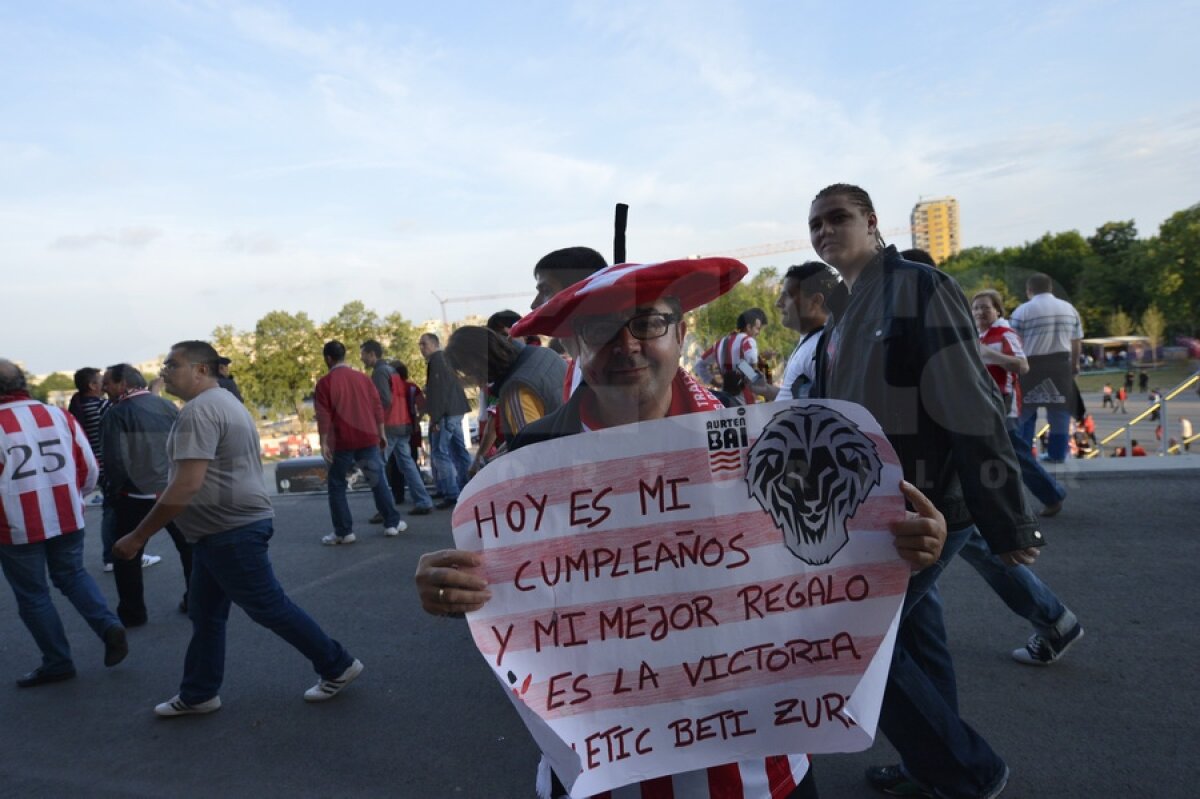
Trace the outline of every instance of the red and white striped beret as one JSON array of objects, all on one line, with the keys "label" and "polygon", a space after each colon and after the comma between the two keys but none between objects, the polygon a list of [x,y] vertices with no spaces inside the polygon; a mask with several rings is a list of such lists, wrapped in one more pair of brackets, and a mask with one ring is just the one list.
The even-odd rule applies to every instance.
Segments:
[{"label": "red and white striped beret", "polygon": [[599,271],[561,291],[547,302],[518,321],[510,330],[510,335],[516,337],[539,334],[563,338],[575,335],[571,322],[578,317],[610,314],[650,305],[664,297],[676,298],[685,312],[710,302],[728,291],[748,273],[747,267],[735,259],[715,257],[694,259],[681,259],[649,264],[615,264]]}]

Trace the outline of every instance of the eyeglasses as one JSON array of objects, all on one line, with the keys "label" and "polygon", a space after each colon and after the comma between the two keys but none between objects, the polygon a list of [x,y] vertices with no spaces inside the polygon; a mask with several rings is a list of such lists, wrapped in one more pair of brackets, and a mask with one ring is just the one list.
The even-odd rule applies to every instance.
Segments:
[{"label": "eyeglasses", "polygon": [[617,337],[623,329],[628,330],[633,337],[640,341],[652,340],[664,336],[672,324],[679,321],[679,315],[672,313],[652,312],[634,316],[624,321],[615,320],[610,318],[599,318],[583,320],[576,323],[574,327],[577,336],[587,345],[593,347],[603,346]]}]

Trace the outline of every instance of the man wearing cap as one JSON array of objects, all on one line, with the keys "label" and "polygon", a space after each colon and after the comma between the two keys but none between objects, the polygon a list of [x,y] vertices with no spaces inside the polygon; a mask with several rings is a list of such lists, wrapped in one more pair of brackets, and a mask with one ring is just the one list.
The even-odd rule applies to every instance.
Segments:
[{"label": "man wearing cap", "polygon": [[244,403],[244,400],[237,385],[236,381],[231,375],[230,370],[231,360],[227,357],[221,356],[218,360],[218,376],[217,381],[219,386],[233,394],[239,401]]},{"label": "man wearing cap", "polygon": [[[682,314],[723,294],[747,273],[745,266],[731,259],[711,258],[646,265],[624,264],[610,267],[562,292],[515,325],[512,333],[575,337],[584,384],[562,408],[530,424],[510,443],[510,449],[587,431],[720,408],[719,401],[679,366],[686,327]],[[680,799],[738,796],[750,799],[798,799],[817,796],[806,755],[794,754],[763,758],[641,782],[642,795]],[[437,616],[479,610],[491,597],[483,580],[462,569],[480,565],[480,555],[453,549],[423,555],[415,576],[424,610]],[[946,531],[939,515],[919,493],[906,486],[904,491],[928,516],[896,525],[897,547],[905,559],[920,566],[935,561]],[[566,794],[557,784],[549,794],[556,799]]]}]

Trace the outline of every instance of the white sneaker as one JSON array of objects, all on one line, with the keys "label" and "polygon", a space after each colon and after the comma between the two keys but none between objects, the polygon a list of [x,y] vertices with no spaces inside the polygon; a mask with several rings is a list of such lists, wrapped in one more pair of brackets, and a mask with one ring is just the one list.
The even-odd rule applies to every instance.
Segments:
[{"label": "white sneaker", "polygon": [[113,563],[104,563],[103,568],[103,573],[113,573],[114,569]]},{"label": "white sneaker", "polygon": [[390,527],[385,527],[383,531],[384,536],[394,537],[407,530],[407,523],[401,519],[396,526]]},{"label": "white sneaker", "polygon": [[322,544],[329,546],[334,546],[344,544],[351,544],[356,542],[356,535],[352,533],[343,536],[339,536],[335,533],[329,533],[321,539]]},{"label": "white sneaker", "polygon": [[142,569],[148,568],[158,563],[162,560],[162,556],[143,554],[142,561]]},{"label": "white sneaker", "polygon": [[349,667],[340,675],[332,680],[322,679],[315,685],[304,693],[304,699],[309,702],[318,702],[330,700],[339,693],[363,672],[364,664],[356,658]]},{"label": "white sneaker", "polygon": [[196,714],[206,714],[218,710],[221,706],[219,695],[198,704],[190,704],[183,702],[177,694],[172,699],[160,704],[155,707],[155,713],[161,717],[171,717]]}]

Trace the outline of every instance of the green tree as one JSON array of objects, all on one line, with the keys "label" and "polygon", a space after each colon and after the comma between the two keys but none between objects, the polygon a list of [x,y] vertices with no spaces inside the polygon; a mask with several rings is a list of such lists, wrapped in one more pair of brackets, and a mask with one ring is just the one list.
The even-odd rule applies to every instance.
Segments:
[{"label": "green tree", "polygon": [[358,355],[359,348],[363,342],[369,339],[380,340],[383,329],[378,315],[375,311],[367,309],[362,301],[355,300],[345,304],[337,313],[321,325],[320,331],[324,341],[337,340],[346,346],[347,354],[347,362],[362,368]]},{"label": "green tree", "polygon": [[1168,324],[1179,327],[1189,335],[1195,336],[1200,328],[1200,203],[1173,215],[1161,224],[1157,239],[1147,243],[1150,258],[1159,267],[1156,298],[1164,311]]},{"label": "green tree", "polygon": [[1094,268],[1096,257],[1088,243],[1078,231],[1068,231],[1055,234],[1047,233],[1035,241],[1027,243],[1022,249],[1020,266],[1027,274],[1044,273],[1050,276],[1057,285],[1055,291],[1056,296],[1074,302],[1079,293],[1082,275]]},{"label": "green tree", "polygon": [[[1157,286],[1156,265],[1148,258],[1146,244],[1137,238],[1136,226],[1132,220],[1102,224],[1087,240],[1095,258],[1087,263],[1085,271],[1080,275],[1079,293],[1075,303],[1084,321],[1085,329],[1105,328],[1111,316],[1109,309],[1120,308],[1136,316],[1142,313],[1151,302]],[[1125,335],[1108,329],[1109,335]]]},{"label": "green tree", "polygon": [[1158,348],[1164,338],[1166,327],[1166,320],[1164,314],[1153,304],[1142,314],[1140,327],[1142,335],[1150,339],[1152,358],[1157,358]]},{"label": "green tree", "polygon": [[409,369],[410,380],[422,385],[426,382],[426,369],[425,362],[419,351],[418,343],[420,331],[399,312],[393,312],[384,317],[380,325],[380,341],[385,345],[385,357],[402,360]]},{"label": "green tree", "polygon": [[1122,337],[1132,335],[1134,326],[1132,318],[1123,310],[1118,308],[1108,316],[1106,327],[1110,336]]},{"label": "green tree", "polygon": [[309,414],[304,404],[305,397],[311,394],[316,381],[325,369],[321,356],[322,338],[315,323],[303,311],[294,315],[284,311],[270,311],[256,323],[253,342],[253,378],[246,385],[248,399],[277,415],[296,414],[301,422],[302,431],[306,431]]},{"label": "green tree", "polygon": [[60,372],[56,372],[49,375],[40,382],[30,386],[30,392],[31,396],[43,402],[47,401],[49,393],[53,391],[75,391],[73,376]]}]

